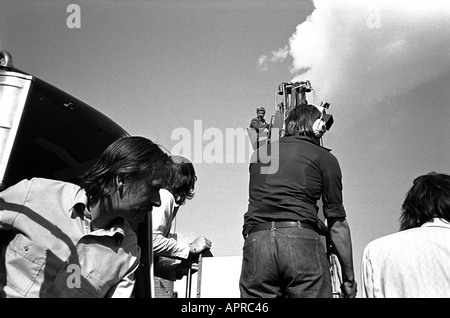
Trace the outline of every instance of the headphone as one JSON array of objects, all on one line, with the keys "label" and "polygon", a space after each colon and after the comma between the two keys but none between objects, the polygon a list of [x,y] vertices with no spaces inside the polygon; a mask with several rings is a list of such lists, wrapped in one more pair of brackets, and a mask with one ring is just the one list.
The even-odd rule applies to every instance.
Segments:
[{"label": "headphone", "polygon": [[326,131],[326,124],[323,118],[324,116],[324,108],[313,104],[309,104],[315,107],[319,110],[321,114],[320,118],[319,118],[314,122],[312,127],[313,129],[314,134],[316,138],[321,138]]}]

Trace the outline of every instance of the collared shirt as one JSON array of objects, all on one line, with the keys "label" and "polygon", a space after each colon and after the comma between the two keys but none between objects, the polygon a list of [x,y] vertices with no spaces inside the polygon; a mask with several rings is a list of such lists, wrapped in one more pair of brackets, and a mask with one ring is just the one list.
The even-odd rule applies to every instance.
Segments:
[{"label": "collared shirt", "polygon": [[429,297],[438,298],[442,297],[450,298],[450,223],[436,217],[432,222],[428,222],[419,227],[402,231],[373,240],[364,248],[361,265],[362,297],[375,298],[425,298]]},{"label": "collared shirt", "polygon": [[183,242],[179,242],[173,238],[168,237],[172,226],[172,222],[179,208],[172,193],[165,189],[160,189],[159,193],[161,200],[161,206],[153,208],[152,213],[153,241],[153,250],[155,255],[174,258],[187,259],[189,255],[189,245]]},{"label": "collared shirt", "polygon": [[0,193],[0,230],[4,236],[7,231],[13,234],[4,254],[0,256],[4,262],[4,272],[0,266],[0,297],[131,297],[134,286],[134,273],[139,263],[140,251],[135,234],[126,220],[120,219],[110,228],[91,231],[90,214],[87,208],[87,198],[85,192],[78,186],[70,183],[40,178],[34,178],[30,180],[24,180]]},{"label": "collared shirt", "polygon": [[[327,149],[316,144],[309,138],[297,135],[287,136],[280,139],[278,143],[271,143],[272,147],[279,146],[278,156],[272,154],[277,152],[272,150],[270,157],[270,164],[279,167],[274,173],[263,174],[261,168],[266,164],[262,162],[250,163],[249,200],[248,209],[244,216],[244,227],[243,232],[244,238],[253,225],[264,222],[287,220],[299,221],[316,225],[318,209],[317,202],[322,197],[323,211],[325,217],[346,217],[342,196],[342,179],[340,166],[335,156]],[[268,150],[261,149],[264,153]],[[278,165],[273,163],[278,160]]]},{"label": "collared shirt", "polygon": [[256,117],[252,119],[250,123],[250,128],[254,128],[258,133],[260,128],[261,129],[267,128],[268,125],[265,119],[264,118],[260,119],[259,117]]}]

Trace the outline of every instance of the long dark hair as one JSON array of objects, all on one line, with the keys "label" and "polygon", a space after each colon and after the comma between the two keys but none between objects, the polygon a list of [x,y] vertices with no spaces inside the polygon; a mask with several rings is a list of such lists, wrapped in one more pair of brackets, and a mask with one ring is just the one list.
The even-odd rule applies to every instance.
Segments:
[{"label": "long dark hair", "polygon": [[132,188],[142,184],[151,185],[156,172],[162,171],[169,158],[159,145],[144,137],[136,136],[128,136],[120,138],[111,144],[99,157],[92,167],[81,176],[80,185],[86,192],[91,204],[98,202],[100,198],[109,196],[117,189],[116,180],[126,183]]},{"label": "long dark hair", "polygon": [[187,158],[180,156],[171,156],[171,160],[169,160],[162,186],[164,188],[171,192],[174,196],[177,204],[180,205],[184,204],[186,200],[191,200],[194,196],[195,183],[197,180],[197,178],[194,166]]},{"label": "long dark hair", "polygon": [[406,195],[406,197],[402,205],[402,213],[400,219],[400,230],[405,230],[411,228],[418,227],[434,218],[441,218],[450,222],[450,175],[435,172],[431,172],[425,175],[422,175],[414,179],[413,185]]},{"label": "long dark hair", "polygon": [[320,111],[315,106],[308,104],[302,104],[292,108],[289,112],[286,118],[285,123],[285,135],[287,136],[296,134],[298,132],[300,135],[310,137],[310,138],[315,137],[313,129],[313,124],[321,115]]}]

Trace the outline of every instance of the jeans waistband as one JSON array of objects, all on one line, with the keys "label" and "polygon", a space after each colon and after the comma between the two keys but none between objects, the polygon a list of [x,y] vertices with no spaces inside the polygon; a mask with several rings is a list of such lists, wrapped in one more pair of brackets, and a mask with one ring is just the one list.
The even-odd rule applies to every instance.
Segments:
[{"label": "jeans waistband", "polygon": [[267,222],[254,225],[249,231],[248,234],[259,231],[275,229],[280,228],[286,228],[295,227],[313,230],[313,231],[318,232],[317,228],[315,226],[308,223],[303,223],[299,221],[274,221],[270,222]]}]

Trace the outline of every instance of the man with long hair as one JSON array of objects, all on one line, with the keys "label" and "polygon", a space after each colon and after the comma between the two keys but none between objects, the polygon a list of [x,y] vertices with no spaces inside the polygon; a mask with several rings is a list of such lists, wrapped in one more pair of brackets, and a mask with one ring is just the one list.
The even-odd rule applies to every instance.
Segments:
[{"label": "man with long hair", "polygon": [[417,297],[421,298],[430,297],[436,298],[441,297],[450,298],[450,175],[439,173],[431,172],[415,178],[412,186],[408,192],[402,206],[402,211],[400,219],[400,231],[374,240],[368,243],[363,252],[361,267],[362,285],[362,296],[373,298],[410,298]]},{"label": "man with long hair", "polygon": [[112,143],[99,157],[92,167],[81,176],[80,185],[61,181],[41,178],[23,180],[0,193],[0,231],[10,237],[9,242],[1,242],[0,257],[0,297],[132,297],[135,283],[135,273],[138,267],[141,253],[133,226],[142,221],[147,213],[152,212],[152,207],[160,205],[159,190],[161,186],[161,174],[168,158],[159,145],[144,137],[131,136],[121,138]]},{"label": "man with long hair", "polygon": [[326,130],[323,114],[318,107],[308,104],[302,104],[291,109],[285,121],[285,135],[276,142],[271,142],[270,147],[278,147],[279,158],[271,158],[279,161],[278,169],[272,173],[263,174],[264,160],[250,163],[249,200],[248,209],[244,216],[243,235],[244,239],[242,267],[239,286],[242,297],[256,297],[325,298],[333,296],[329,265],[326,251],[320,239],[321,234],[317,202],[322,198],[324,216],[327,220],[329,234],[342,267],[343,275],[342,291],[346,297],[356,297],[356,282],[354,278],[350,232],[342,197],[342,177],[338,161],[330,151],[320,145],[320,139]]}]

